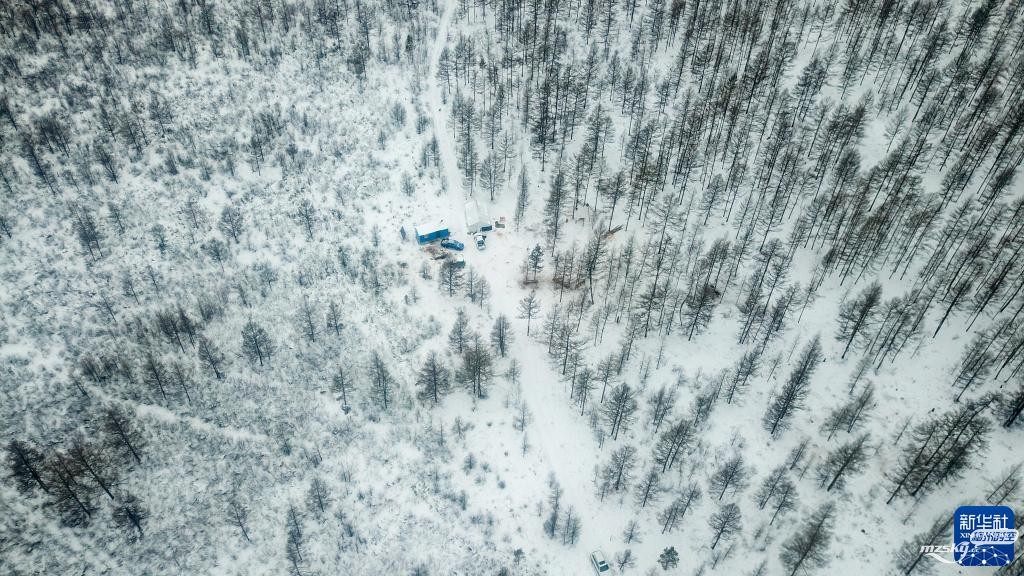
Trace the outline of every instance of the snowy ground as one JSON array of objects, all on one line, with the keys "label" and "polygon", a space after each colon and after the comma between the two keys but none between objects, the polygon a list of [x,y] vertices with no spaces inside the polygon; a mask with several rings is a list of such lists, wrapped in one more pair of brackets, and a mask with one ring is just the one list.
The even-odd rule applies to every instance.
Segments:
[{"label": "snowy ground", "polygon": [[[640,391],[637,421],[615,440],[606,436],[598,388],[582,412],[541,334],[545,313],[579,298],[583,290],[559,290],[545,238],[544,202],[556,170],[550,158],[543,172],[514,110],[502,126],[515,136],[516,161],[492,203],[481,186],[472,197],[509,224],[488,234],[486,250],[475,249],[462,210],[469,198],[460,167],[451,94],[438,74],[443,53],[469,37],[493,57],[491,12],[446,0],[414,9],[373,5],[375,19],[365,29],[355,13],[342,18],[343,34],[331,38],[327,3],[295,13],[286,27],[281,6],[261,35],[262,7],[228,3],[220,19],[249,22],[216,52],[203,41],[196,64],[187,63],[185,39],[171,42],[172,65],[149,68],[146,100],[165,94],[174,113],[166,136],[156,114],[142,121],[154,142],[135,155],[125,135],[82,137],[81,151],[109,145],[122,157],[119,181],[78,182],[58,149],[44,152],[58,192],[43,184],[3,118],[4,210],[13,226],[0,245],[0,344],[3,441],[26,441],[59,464],[74,442],[95,446],[115,488],[109,498],[79,469],[94,515],[89,522],[67,523],[50,493],[0,486],[0,569],[13,574],[590,574],[589,552],[600,549],[610,561],[628,549],[637,559],[622,574],[754,574],[789,574],[780,559],[781,546],[827,501],[838,506],[825,564],[806,573],[897,574],[895,554],[960,503],[983,503],[992,483],[1022,458],[1020,428],[993,427],[984,459],[962,477],[924,496],[885,503],[906,438],[900,431],[956,407],[950,387],[971,337],[991,327],[988,318],[969,330],[969,314],[957,312],[933,339],[938,311],[899,359],[866,376],[876,389],[868,463],[841,491],[825,492],[815,477],[816,467],[851,433],[827,440],[820,426],[830,410],[851,397],[849,382],[860,358],[835,338],[839,308],[874,278],[826,278],[815,301],[768,346],[763,358],[782,358],[770,375],[764,366],[736,404],[718,403],[680,464],[661,476],[662,497],[642,509],[634,502],[635,484],[655,464],[653,447],[670,422],[687,417],[692,404],[722,370],[733,368],[746,348],[736,343],[741,315],[737,306],[751,267],[746,262],[703,333],[688,339],[682,329],[637,339],[622,372],[613,378]],[[462,361],[446,342],[458,309],[485,339],[501,313],[511,319],[514,340],[480,399],[460,384],[435,407],[416,398],[416,375],[428,353],[437,351],[454,371]],[[103,124],[99,114],[46,74],[50,60],[64,66],[60,42],[47,35],[34,54],[10,32],[4,50],[21,56],[24,75],[9,90],[16,118],[26,125],[48,106],[62,111],[84,133]],[[442,219],[467,249],[457,255],[490,284],[491,297],[483,306],[438,290],[439,267],[411,237],[415,223]],[[765,411],[813,335],[820,335],[825,354],[791,429],[773,437],[761,425]],[[189,343],[176,343],[158,331],[152,317],[180,305],[196,317],[203,301],[221,307],[199,329],[225,353],[225,375],[213,377]],[[769,526],[772,510],[758,510],[753,495],[763,479],[807,438],[808,458],[792,472],[800,498],[796,509]],[[108,408],[122,409],[138,427],[144,458],[137,465],[116,456],[103,423]],[[620,350],[628,320],[610,321],[599,339],[589,327],[593,308],[581,318],[582,363],[592,366]],[[552,478],[563,490],[562,510],[573,509],[582,527],[575,543],[544,534]],[[719,464],[739,453],[747,459],[750,486],[719,501],[707,487]],[[637,448],[629,489],[600,497],[600,473],[616,448]],[[187,375],[191,393],[159,394],[144,371],[150,355]],[[238,337],[249,320],[266,327],[278,348],[265,365],[246,356]],[[742,532],[713,550],[709,517],[730,500],[742,510]],[[704,496],[673,530],[663,531],[659,514],[692,481],[704,487]],[[864,167],[883,161],[886,115],[875,114],[858,145]],[[610,251],[657,236],[657,229],[617,212]],[[567,221],[557,249],[582,248],[605,221],[581,208],[582,222]],[[656,434],[648,413],[648,398],[663,385],[678,390],[674,409]],[[124,358],[141,376],[91,378],[82,358]],[[101,220],[103,256],[90,259],[75,222],[84,212]],[[696,229],[708,243],[738,231],[717,215],[706,225],[690,213],[682,247]],[[616,112],[607,168],[623,168],[630,119]],[[117,517],[131,494],[149,511],[141,539]],[[384,407],[373,392],[371,359],[379,353],[394,382]],[[512,224],[520,164],[530,177],[530,205],[518,231]],[[824,254],[801,248],[791,266],[793,282],[806,282]],[[536,245],[545,246],[545,267],[536,284],[524,284],[522,262]],[[262,161],[250,150],[260,114],[277,119]],[[217,224],[226,206],[241,209],[245,228],[236,242]],[[115,62],[109,45],[102,51],[122,88],[134,86],[136,68]],[[528,334],[518,304],[535,288],[542,307]],[[916,573],[991,574],[992,570],[958,568],[925,559]],[[915,280],[878,272],[887,299],[906,292]],[[68,71],[68,84],[94,86],[100,61]],[[363,77],[353,59],[364,31],[374,51]],[[626,60],[634,25],[623,17],[614,43]],[[793,58],[787,82],[812,59],[809,36]],[[340,369],[352,379],[347,411],[332,384]],[[187,197],[195,198],[207,218],[193,227],[181,208]],[[340,304],[342,326],[336,335],[322,320],[330,303]],[[671,545],[680,553],[678,567],[663,570],[656,560]],[[595,304],[619,303],[618,279],[612,290],[597,287]],[[945,171],[921,173],[923,190],[940,188]],[[431,136],[437,136],[437,168],[420,157]],[[668,50],[651,60],[652,71],[667,72],[674,56]],[[316,310],[315,335],[304,332],[303,306]],[[118,233],[109,210],[123,205],[128,225]],[[170,248],[157,250],[153,224],[166,227]],[[1015,385],[992,380],[977,389],[1008,394]],[[249,513],[244,534],[231,515],[237,502]],[[297,213],[303,199],[316,210],[308,229]],[[852,103],[874,87],[865,81],[843,96]],[[223,240],[228,256],[216,263],[207,246]],[[785,240],[796,219],[789,217],[772,236]],[[625,544],[622,531],[635,520],[639,535]],[[180,19],[201,30],[199,8]],[[1010,185],[1007,199],[1024,196],[1019,178]],[[522,370],[516,383],[504,375],[514,360]],[[567,36],[585,54],[586,41],[572,29]],[[253,55],[244,57],[239,38],[247,33]],[[319,504],[311,493],[320,482],[328,496]],[[138,285],[135,298],[123,284],[126,276]],[[178,17],[178,7],[148,7]],[[579,133],[564,156],[580,151]],[[72,55],[88,43],[75,36]],[[664,2],[641,5],[644,16]],[[840,98],[835,84],[824,95]],[[1019,492],[1008,503],[1020,510]]]}]

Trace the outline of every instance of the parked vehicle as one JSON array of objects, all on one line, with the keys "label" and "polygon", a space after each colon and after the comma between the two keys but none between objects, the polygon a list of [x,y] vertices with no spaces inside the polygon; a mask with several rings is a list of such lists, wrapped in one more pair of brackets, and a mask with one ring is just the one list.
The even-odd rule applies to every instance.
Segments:
[{"label": "parked vehicle", "polygon": [[475,237],[476,246],[478,250],[485,250],[485,239],[486,237],[482,234],[477,233]]},{"label": "parked vehicle", "polygon": [[440,245],[445,248],[460,251],[464,250],[464,244],[461,242],[451,238],[446,238],[440,242]]},{"label": "parked vehicle", "polygon": [[610,567],[607,563],[603,554],[601,551],[593,551],[590,556],[592,564],[599,575],[601,575],[610,572]]}]

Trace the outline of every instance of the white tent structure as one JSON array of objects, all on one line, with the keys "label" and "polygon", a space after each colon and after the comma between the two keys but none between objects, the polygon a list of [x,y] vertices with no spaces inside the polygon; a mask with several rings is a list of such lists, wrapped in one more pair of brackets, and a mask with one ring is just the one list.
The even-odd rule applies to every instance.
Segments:
[{"label": "white tent structure", "polygon": [[465,205],[465,215],[467,227],[467,233],[472,234],[478,232],[492,230],[493,226],[486,208],[481,208],[476,200],[470,200]]}]

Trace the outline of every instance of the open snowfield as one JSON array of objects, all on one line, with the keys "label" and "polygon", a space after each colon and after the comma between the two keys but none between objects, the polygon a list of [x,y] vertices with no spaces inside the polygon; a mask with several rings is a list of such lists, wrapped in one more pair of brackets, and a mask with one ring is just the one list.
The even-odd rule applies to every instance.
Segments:
[{"label": "open snowfield", "polygon": [[[595,575],[590,552],[602,551],[612,575],[1024,574],[1020,542],[1008,567],[968,567],[926,555],[920,547],[952,543],[958,505],[1004,505],[1024,515],[1024,183],[1024,13],[1014,1],[687,2],[680,0],[485,1],[203,0],[167,3],[148,0],[14,1],[0,6],[0,420],[4,446],[0,492],[0,573],[62,575]],[[440,221],[464,251],[416,241],[416,225]],[[494,226],[480,250],[466,219],[466,202],[476,202]]]}]

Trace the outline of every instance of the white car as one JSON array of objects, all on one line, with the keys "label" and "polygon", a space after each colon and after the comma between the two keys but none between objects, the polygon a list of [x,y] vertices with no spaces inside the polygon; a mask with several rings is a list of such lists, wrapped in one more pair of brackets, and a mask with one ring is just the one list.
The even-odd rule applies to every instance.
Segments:
[{"label": "white car", "polygon": [[607,563],[603,554],[601,551],[593,551],[590,556],[592,564],[599,575],[602,575],[610,572],[610,567]]},{"label": "white car", "polygon": [[485,250],[485,235],[479,233],[474,236],[477,249],[480,250]]}]

